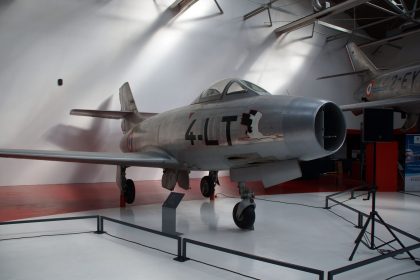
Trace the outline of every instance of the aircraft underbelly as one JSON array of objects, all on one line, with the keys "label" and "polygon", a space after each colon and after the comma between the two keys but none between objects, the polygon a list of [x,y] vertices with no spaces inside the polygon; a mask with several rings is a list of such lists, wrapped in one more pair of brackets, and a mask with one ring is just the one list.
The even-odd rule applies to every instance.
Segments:
[{"label": "aircraft underbelly", "polygon": [[237,167],[241,167],[250,165],[261,164],[292,158],[293,156],[287,148],[278,142],[271,141],[273,142],[267,142],[263,144],[260,143],[229,146],[214,148],[216,147],[210,147],[206,149],[201,149],[191,150],[179,155],[179,160],[188,164],[190,170],[225,170]]}]

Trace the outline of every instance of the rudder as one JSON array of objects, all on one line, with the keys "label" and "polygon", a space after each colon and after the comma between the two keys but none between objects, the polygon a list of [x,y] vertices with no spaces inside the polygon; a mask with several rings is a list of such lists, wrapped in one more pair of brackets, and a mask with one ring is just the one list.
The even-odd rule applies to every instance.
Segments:
[{"label": "rudder", "polygon": [[[124,134],[126,133],[134,126],[138,123],[139,114],[137,106],[133,97],[131,89],[128,82],[126,82],[120,87],[119,91],[119,95],[121,107],[121,111],[126,112],[130,112],[135,113],[126,118],[122,119],[121,126],[121,128]],[[135,117],[133,119],[133,116],[137,116]]]},{"label": "rudder", "polygon": [[132,93],[131,89],[128,82],[126,82],[120,87],[119,92],[119,94],[121,107],[121,111],[127,111],[139,113],[134,99]]}]

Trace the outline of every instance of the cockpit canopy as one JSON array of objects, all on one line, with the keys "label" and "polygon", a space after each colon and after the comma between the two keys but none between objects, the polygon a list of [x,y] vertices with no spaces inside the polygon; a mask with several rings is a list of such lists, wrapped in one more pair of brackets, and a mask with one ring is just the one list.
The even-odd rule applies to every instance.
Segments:
[{"label": "cockpit canopy", "polygon": [[214,84],[206,90],[201,93],[199,97],[194,100],[193,104],[202,103],[213,102],[222,100],[225,101],[242,98],[263,95],[271,95],[267,91],[256,85],[248,81],[236,79],[224,79]]}]

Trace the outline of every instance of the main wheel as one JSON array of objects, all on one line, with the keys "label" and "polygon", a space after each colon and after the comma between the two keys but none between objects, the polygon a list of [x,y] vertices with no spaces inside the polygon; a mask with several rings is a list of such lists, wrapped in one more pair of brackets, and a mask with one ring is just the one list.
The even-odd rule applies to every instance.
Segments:
[{"label": "main wheel", "polygon": [[127,180],[126,181],[124,191],[124,199],[126,203],[131,204],[134,202],[135,198],[135,186],[133,180],[129,179]]},{"label": "main wheel", "polygon": [[235,223],[239,228],[244,229],[253,229],[253,227],[255,220],[255,211],[253,206],[249,206],[244,209],[241,215],[237,218],[237,213],[240,202],[239,202],[234,206],[233,211],[233,219]]},{"label": "main wheel", "polygon": [[162,186],[167,189],[171,191],[173,191],[176,185],[177,181],[177,176],[178,178],[177,172],[176,172],[173,170],[164,170],[162,177]]},{"label": "main wheel", "polygon": [[213,195],[215,190],[215,182],[212,181],[209,176],[204,176],[201,180],[200,184],[200,188],[201,192],[204,197],[209,197]]}]

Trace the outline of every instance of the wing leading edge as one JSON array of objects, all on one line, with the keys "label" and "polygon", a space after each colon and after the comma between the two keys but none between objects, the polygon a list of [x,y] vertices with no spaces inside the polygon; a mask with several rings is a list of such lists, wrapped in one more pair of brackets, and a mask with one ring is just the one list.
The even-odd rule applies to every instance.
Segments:
[{"label": "wing leading edge", "polygon": [[93,152],[67,151],[57,151],[35,150],[11,149],[0,149],[0,157],[11,158],[41,160],[51,161],[72,162],[83,163],[130,166],[164,168],[174,168],[180,166],[179,162],[173,157],[162,151],[155,151],[136,153],[115,153]]}]

